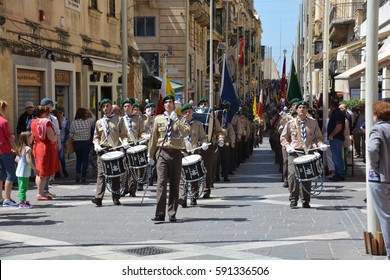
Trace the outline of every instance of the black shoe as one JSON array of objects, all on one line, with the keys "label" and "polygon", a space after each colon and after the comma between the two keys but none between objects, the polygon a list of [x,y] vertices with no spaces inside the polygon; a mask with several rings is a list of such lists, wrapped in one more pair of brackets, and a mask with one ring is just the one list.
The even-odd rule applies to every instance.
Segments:
[{"label": "black shoe", "polygon": [[128,195],[131,197],[136,197],[136,193],[134,192],[132,192]]},{"label": "black shoe", "polygon": [[216,177],[215,181],[218,182],[220,181],[220,177]]},{"label": "black shoe", "polygon": [[283,187],[284,188],[288,188],[289,187],[288,182],[284,182]]},{"label": "black shoe", "polygon": [[170,223],[171,222],[176,222],[177,220],[175,216],[175,215],[171,216],[169,218]]},{"label": "black shoe", "polygon": [[67,177],[65,178],[69,177],[69,175],[67,171],[63,171],[64,177]]},{"label": "black shoe", "polygon": [[304,202],[303,204],[302,202],[302,208],[311,208],[310,204],[308,202]]},{"label": "black shoe", "polygon": [[117,199],[113,199],[113,204],[117,206],[120,206],[121,204],[121,202]]},{"label": "black shoe", "polygon": [[154,221],[165,221],[165,217],[163,216],[157,216],[159,215],[156,216],[150,220]]},{"label": "black shoe", "polygon": [[295,201],[291,201],[290,204],[290,208],[295,208],[297,206],[297,202]]},{"label": "black shoe", "polygon": [[197,205],[197,199],[195,198],[191,198],[191,200],[190,204],[193,205]]},{"label": "black shoe", "polygon": [[143,186],[138,186],[137,191],[143,191],[143,189],[144,191]]},{"label": "black shoe", "polygon": [[125,190],[121,195],[121,197],[123,197],[127,195],[125,194],[130,194],[128,193],[130,192]]},{"label": "black shoe", "polygon": [[340,181],[345,181],[345,177],[337,176],[338,175],[328,178],[329,180],[337,182]]},{"label": "black shoe", "polygon": [[102,199],[98,198],[94,197],[96,198],[94,198],[90,201],[93,201],[91,202],[97,205],[95,206],[101,207],[102,205]]},{"label": "black shoe", "polygon": [[178,204],[182,206],[182,208],[187,208],[188,207],[187,204],[187,199],[179,199],[178,202]]},{"label": "black shoe", "polygon": [[230,182],[230,181],[226,176],[224,179],[224,182]]},{"label": "black shoe", "polygon": [[209,193],[205,193],[203,196],[204,199],[206,199],[210,198],[210,194]]},{"label": "black shoe", "polygon": [[231,171],[230,170],[229,175],[233,175],[235,174]]}]

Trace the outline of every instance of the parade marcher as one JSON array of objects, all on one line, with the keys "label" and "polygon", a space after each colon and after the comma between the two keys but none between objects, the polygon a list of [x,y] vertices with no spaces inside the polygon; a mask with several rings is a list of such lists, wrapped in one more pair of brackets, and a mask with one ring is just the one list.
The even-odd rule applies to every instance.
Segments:
[{"label": "parade marcher", "polygon": [[[144,120],[145,134],[150,136],[153,129],[154,119],[155,121],[156,108],[154,103],[150,102],[148,102],[145,107],[145,118]],[[153,175],[152,173],[149,179],[149,186],[153,185],[153,181],[156,177],[157,178],[156,170],[155,169],[151,169],[153,170]]]},{"label": "parade marcher", "polygon": [[[97,120],[95,127],[93,139],[94,148],[97,154],[97,181],[95,197],[91,201],[99,207],[102,206],[102,202],[106,187],[105,177],[103,173],[103,166],[101,157],[106,149],[117,147],[121,145],[128,146],[128,140],[127,129],[123,120],[123,119],[116,115],[112,114],[112,101],[106,98],[100,101],[99,106],[103,113],[103,118]],[[120,200],[120,176],[111,178],[112,184],[112,197],[114,205],[121,205]]]},{"label": "parade marcher", "polygon": [[233,127],[231,123],[227,123],[227,113],[222,112],[220,121],[223,131],[225,135],[224,143],[225,145],[219,149],[219,154],[217,168],[216,174],[217,173],[216,179],[218,179],[220,174],[222,175],[224,182],[229,182],[230,180],[228,177],[230,171],[231,163],[231,147],[235,147],[235,140],[236,142],[235,133]]},{"label": "parade marcher", "polygon": [[[15,174],[16,168],[14,160],[14,155],[11,151],[16,149],[15,139],[15,135],[11,133],[8,120],[5,117],[8,112],[8,103],[4,100],[0,100],[0,203],[2,203],[2,206],[19,206],[11,197],[12,183],[17,180]],[[4,181],[5,183],[5,196],[3,201],[2,191]]]},{"label": "parade marcher", "polygon": [[[186,119],[190,127],[190,133],[184,140],[185,149],[189,152],[191,150],[200,147],[204,150],[208,150],[207,140],[207,136],[204,130],[203,125],[200,121],[193,119],[193,111],[192,106],[188,103],[182,106],[181,109],[182,116]],[[197,181],[191,183],[191,191],[195,196],[191,198],[190,205],[197,205],[197,199],[199,187],[199,182]],[[184,187],[185,187],[182,183],[180,186],[179,200],[179,204],[181,204],[184,208],[187,207],[187,196]],[[199,149],[194,153],[200,154]]]},{"label": "parade marcher", "polygon": [[[210,147],[206,150],[202,151],[202,157],[204,161],[207,172],[206,177],[206,185],[204,189],[204,193],[203,198],[210,198],[211,188],[213,188],[213,184],[215,177],[216,173],[217,153],[219,148],[224,146],[224,140],[225,136],[219,121],[216,115],[214,115],[214,121],[211,135],[208,135],[208,139],[211,143]],[[198,107],[203,108],[209,108],[208,99],[206,98],[201,98],[198,103]]]},{"label": "parade marcher", "polygon": [[373,114],[374,124],[371,128],[367,149],[370,162],[370,170],[368,176],[368,191],[370,192],[375,211],[378,217],[386,249],[386,255],[390,261],[390,177],[390,107],[390,103],[379,101],[373,105]]},{"label": "parade marcher", "polygon": [[76,112],[74,120],[71,124],[70,129],[70,137],[72,137],[74,141],[73,143],[76,156],[76,176],[75,181],[78,182],[85,183],[88,170],[89,162],[89,155],[91,148],[92,144],[91,139],[91,131],[94,125],[96,118],[90,110],[86,108],[78,108]]},{"label": "parade marcher", "polygon": [[240,150],[241,144],[241,136],[243,132],[241,131],[243,130],[241,121],[237,114],[234,114],[230,123],[232,124],[235,136],[235,146],[231,146],[230,165],[230,170],[229,174],[233,176],[233,172],[238,165],[240,165],[236,163],[239,162],[238,155]]},{"label": "parade marcher", "polygon": [[156,188],[157,203],[155,215],[152,219],[154,221],[165,221],[167,197],[167,185],[169,176],[169,186],[168,213],[170,222],[176,222],[176,216],[178,205],[180,178],[181,178],[182,158],[181,150],[184,144],[184,138],[190,134],[190,128],[185,118],[179,120],[177,115],[174,111],[174,95],[168,94],[161,100],[165,110],[164,113],[156,116],[150,138],[148,150],[148,161],[152,167],[155,163],[154,158],[156,159],[157,179],[157,190]]},{"label": "parade marcher", "polygon": [[[60,107],[57,107],[56,110],[53,110],[53,114],[58,120],[60,129],[61,143],[61,148],[59,151],[59,157],[63,174],[66,177],[70,176],[69,175],[66,169],[65,152],[65,144],[69,136],[70,122],[65,116],[64,113],[64,108]],[[57,172],[55,176],[57,179],[57,177],[61,177],[61,173]]]},{"label": "parade marcher", "polygon": [[25,112],[21,115],[20,116],[18,120],[17,127],[16,132],[17,130],[17,135],[19,135],[24,131],[31,131],[30,124],[31,126],[31,121],[33,120],[35,116],[33,115],[34,107],[35,109],[33,102],[29,101],[26,101],[24,107],[25,105]]},{"label": "parade marcher", "polygon": [[[310,204],[311,181],[299,182],[295,175],[295,168],[293,160],[298,157],[297,152],[304,152],[308,149],[312,148],[313,143],[323,151],[327,150],[327,145],[323,144],[322,134],[320,129],[316,120],[307,117],[307,111],[309,106],[306,101],[303,100],[297,103],[297,118],[290,120],[285,126],[280,137],[281,145],[285,147],[288,154],[288,181],[290,194],[289,199],[291,208],[295,208],[300,195],[302,202],[302,208],[310,208]],[[303,189],[301,186],[302,183]]]}]

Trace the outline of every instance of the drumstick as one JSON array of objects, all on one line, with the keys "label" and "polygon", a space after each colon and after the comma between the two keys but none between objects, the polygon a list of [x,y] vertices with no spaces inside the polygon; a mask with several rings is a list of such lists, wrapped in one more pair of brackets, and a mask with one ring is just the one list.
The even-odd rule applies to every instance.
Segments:
[{"label": "drumstick", "polygon": [[[197,150],[203,147],[201,146],[198,147],[193,149],[192,149],[186,152],[190,152],[189,153]],[[213,143],[207,143],[208,146],[212,144]]]}]

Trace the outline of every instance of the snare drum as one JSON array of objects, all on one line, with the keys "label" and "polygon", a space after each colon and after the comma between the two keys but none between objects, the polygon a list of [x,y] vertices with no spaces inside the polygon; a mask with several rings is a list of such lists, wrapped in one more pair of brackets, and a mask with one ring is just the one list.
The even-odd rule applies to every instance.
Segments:
[{"label": "snare drum", "polygon": [[130,167],[138,169],[139,168],[143,168],[147,166],[148,166],[147,153],[147,146],[145,145],[137,145],[126,150],[127,157],[129,164]]},{"label": "snare drum", "polygon": [[211,138],[213,130],[214,122],[214,112],[212,108],[207,108],[193,107],[193,118],[199,121],[203,124],[205,132],[208,137],[208,142],[211,142]]},{"label": "snare drum", "polygon": [[294,163],[297,178],[301,181],[310,181],[315,179],[319,176],[321,175],[322,171],[320,160],[321,158],[315,155],[309,154],[310,155],[306,155],[298,157],[293,160],[293,165]]},{"label": "snare drum", "polygon": [[121,175],[126,172],[126,166],[124,153],[120,151],[113,151],[102,155],[101,157],[103,169],[103,174],[108,177],[116,177]]},{"label": "snare drum", "polygon": [[201,156],[197,154],[187,156],[182,159],[182,171],[183,179],[188,182],[194,182],[199,180],[205,177],[206,173],[206,170],[204,166],[203,161]]}]

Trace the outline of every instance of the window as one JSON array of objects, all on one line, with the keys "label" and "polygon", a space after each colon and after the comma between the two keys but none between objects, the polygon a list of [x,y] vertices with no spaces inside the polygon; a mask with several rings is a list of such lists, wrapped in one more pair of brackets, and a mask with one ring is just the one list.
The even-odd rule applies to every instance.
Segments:
[{"label": "window", "polygon": [[109,13],[107,13],[111,16],[115,17],[115,0],[109,0]]},{"label": "window", "polygon": [[91,0],[91,8],[98,10],[98,0]]},{"label": "window", "polygon": [[135,17],[134,32],[135,36],[156,36],[155,19],[155,17]]}]

